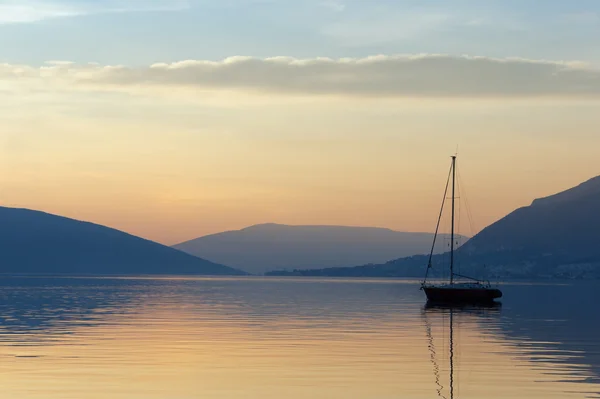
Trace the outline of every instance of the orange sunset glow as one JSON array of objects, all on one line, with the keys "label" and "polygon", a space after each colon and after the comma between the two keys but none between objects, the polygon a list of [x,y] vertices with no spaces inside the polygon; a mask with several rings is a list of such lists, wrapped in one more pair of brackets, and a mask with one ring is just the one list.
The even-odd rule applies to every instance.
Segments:
[{"label": "orange sunset glow", "polygon": [[85,93],[61,92],[43,95],[17,91],[19,107],[4,103],[12,111],[0,115],[2,125],[1,200],[7,206],[31,208],[103,224],[170,245],[201,235],[263,223],[360,225],[386,227],[403,231],[432,231],[450,155],[458,149],[460,173],[474,217],[474,231],[464,231],[469,236],[516,208],[584,181],[600,170],[597,105],[595,101],[533,99],[526,102],[509,99],[456,100],[439,98],[418,100],[329,97],[247,94],[238,100],[236,93],[215,94],[215,104],[179,93],[158,93],[150,89],[129,95],[108,93],[96,98]]}]

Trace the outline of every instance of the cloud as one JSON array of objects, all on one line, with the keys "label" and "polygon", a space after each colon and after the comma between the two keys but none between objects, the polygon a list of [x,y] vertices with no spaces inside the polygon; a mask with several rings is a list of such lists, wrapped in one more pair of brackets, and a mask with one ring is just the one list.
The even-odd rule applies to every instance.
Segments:
[{"label": "cloud", "polygon": [[564,22],[571,24],[582,25],[597,25],[600,21],[600,14],[593,12],[582,12],[580,13],[573,13],[564,15],[563,18]]},{"label": "cloud", "polygon": [[346,9],[346,5],[340,0],[325,0],[320,3],[321,6],[329,9],[336,12],[342,12]]},{"label": "cloud", "polygon": [[349,2],[346,12],[321,26],[320,33],[329,40],[342,46],[353,48],[391,46],[395,48],[402,45],[414,48],[415,43],[433,43],[434,47],[439,47],[440,40],[445,41],[449,35],[452,43],[466,35],[470,42],[479,43],[477,35],[520,32],[532,29],[532,21],[517,12],[496,6],[472,7],[464,7],[453,2],[412,2],[402,5],[398,2],[382,1],[374,1],[367,6],[359,2]]},{"label": "cloud", "polygon": [[407,11],[399,12],[392,8],[375,8],[359,14],[354,14],[323,27],[321,33],[325,36],[349,47],[358,47],[385,44],[417,39],[429,33],[437,31],[444,27],[458,23],[457,18],[447,11]]},{"label": "cloud", "polygon": [[40,67],[6,64],[0,64],[0,82],[28,85],[41,83],[55,87],[74,89],[90,87],[112,90],[142,89],[148,87],[186,88],[196,90],[217,90],[252,92],[287,95],[329,95],[383,97],[460,97],[469,98],[492,97],[574,97],[579,98],[600,97],[600,70],[575,62],[561,62],[519,59],[500,59],[481,57],[438,55],[408,55],[382,56],[363,58],[332,59],[326,58],[302,59],[279,57],[263,59],[248,57],[232,57],[218,62],[197,60],[156,64],[146,67],[104,66],[96,64],[78,65],[65,62],[56,62]]},{"label": "cloud", "polygon": [[185,9],[189,6],[188,2],[184,0],[124,0],[120,1],[110,0],[84,1],[73,2],[61,1],[21,0],[0,0],[0,24],[23,23],[28,23],[40,21],[48,19],[105,13],[114,13],[144,11],[160,11]]},{"label": "cloud", "polygon": [[0,24],[15,23],[22,23],[33,22],[53,18],[73,16],[81,14],[81,10],[71,6],[58,4],[24,1],[22,2],[16,2],[0,3]]}]

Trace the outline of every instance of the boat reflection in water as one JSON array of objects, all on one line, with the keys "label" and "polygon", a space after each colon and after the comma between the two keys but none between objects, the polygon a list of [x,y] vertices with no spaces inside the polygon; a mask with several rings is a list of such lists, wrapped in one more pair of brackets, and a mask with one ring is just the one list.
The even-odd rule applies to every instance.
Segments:
[{"label": "boat reflection in water", "polygon": [[459,303],[443,302],[427,301],[423,309],[427,312],[434,312],[436,311],[444,313],[458,313],[470,315],[488,316],[493,315],[499,315],[502,308],[502,302],[492,302],[472,304],[468,303]]},{"label": "boat reflection in water", "polygon": [[[427,301],[423,309],[422,315],[425,323],[428,344],[435,382],[436,389],[438,397],[445,399],[459,399],[455,394],[455,386],[458,381],[455,380],[455,334],[454,327],[456,317],[461,315],[481,317],[493,317],[499,315],[502,307],[501,302],[486,302],[475,304]],[[447,329],[442,329],[442,339],[447,340],[448,355],[447,362],[448,377],[442,376],[442,371],[445,367],[439,363],[444,360],[437,352],[436,340],[434,339],[433,328],[431,321],[432,315],[442,319],[442,326],[446,325],[445,321],[447,321]],[[446,342],[442,342],[440,346],[445,349]],[[448,396],[444,395],[448,392]]]}]

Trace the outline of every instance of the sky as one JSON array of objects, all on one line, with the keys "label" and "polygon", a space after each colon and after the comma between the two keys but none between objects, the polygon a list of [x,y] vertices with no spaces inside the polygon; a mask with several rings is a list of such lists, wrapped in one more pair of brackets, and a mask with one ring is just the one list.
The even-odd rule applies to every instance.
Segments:
[{"label": "sky", "polygon": [[0,0],[0,205],[30,208],[103,224],[170,245],[207,234],[263,223],[356,225],[385,227],[403,231],[433,231],[451,156],[458,151],[463,197],[468,199],[474,223],[460,232],[469,236],[535,198],[553,194],[600,174],[600,6],[597,1],[520,1],[288,0],[93,0]]}]

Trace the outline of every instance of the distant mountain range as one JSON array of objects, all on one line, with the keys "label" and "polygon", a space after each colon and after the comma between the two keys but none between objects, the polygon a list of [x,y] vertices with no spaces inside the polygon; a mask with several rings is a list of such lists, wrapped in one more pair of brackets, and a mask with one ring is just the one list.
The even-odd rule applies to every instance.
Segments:
[{"label": "distant mountain range", "polygon": [[[292,226],[276,224],[261,224],[238,230],[206,236],[176,245],[175,248],[193,255],[202,256],[213,261],[226,264],[257,275],[275,269],[312,269],[343,266],[351,264],[379,263],[409,255],[428,253],[431,249],[433,233],[412,233],[400,232],[382,228],[329,226]],[[448,240],[440,239],[435,252],[444,252]]]},{"label": "distant mountain range", "polygon": [[[476,277],[527,278],[600,278],[600,176],[571,189],[545,198],[537,199],[529,206],[518,209],[486,228],[459,248],[456,253],[457,265],[461,272]],[[331,268],[318,270],[296,270],[290,275],[324,276],[419,277],[423,275],[427,261],[427,256],[414,256],[397,259],[383,264],[352,267]],[[447,259],[447,253],[433,257],[434,270],[440,270]],[[287,273],[272,273],[281,275]]]},{"label": "distant mountain range", "polygon": [[190,255],[166,246],[113,229],[94,224],[31,210],[0,207],[0,273],[9,274],[65,274],[128,275],[239,275],[243,272]]}]

